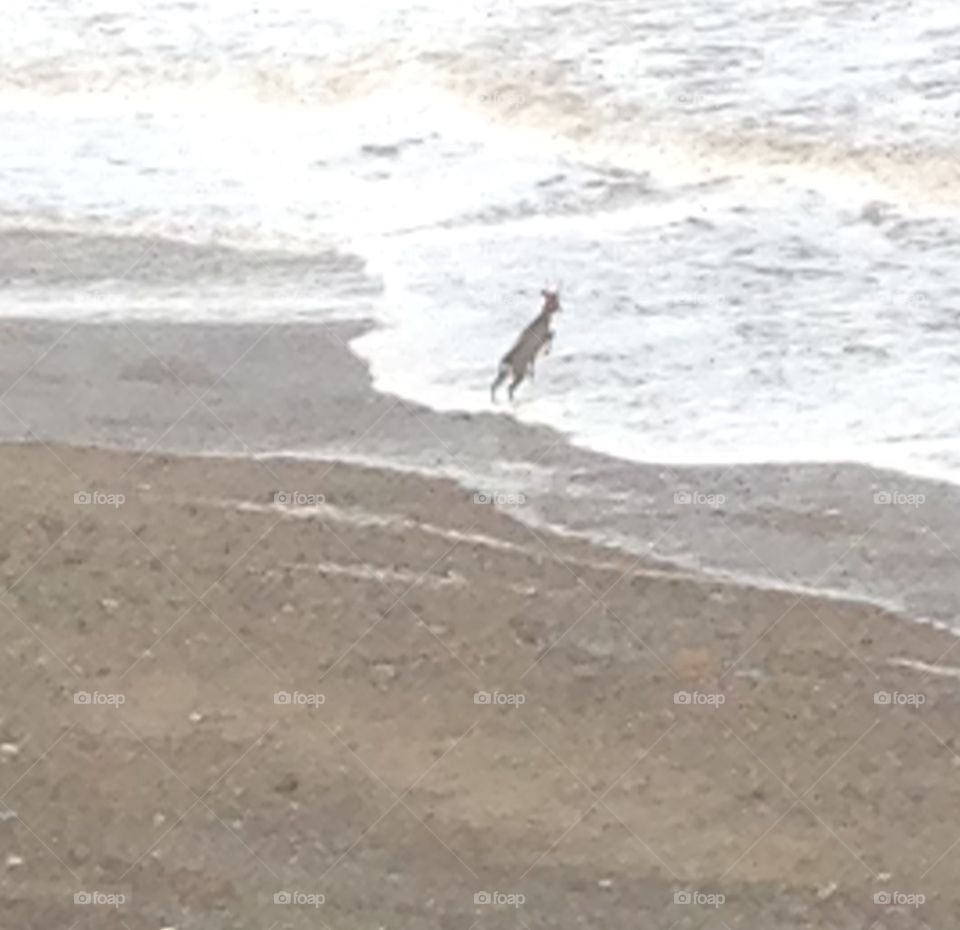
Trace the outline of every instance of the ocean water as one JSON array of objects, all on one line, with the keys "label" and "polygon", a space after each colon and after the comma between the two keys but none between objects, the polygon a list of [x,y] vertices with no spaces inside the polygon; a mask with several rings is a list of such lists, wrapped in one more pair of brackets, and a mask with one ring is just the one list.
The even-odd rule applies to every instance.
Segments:
[{"label": "ocean water", "polygon": [[[293,0],[178,2],[11,0],[0,54],[0,230],[165,237],[207,247],[222,245],[318,257],[316,273],[250,266],[212,280],[146,280],[133,268],[92,283],[9,281],[1,313],[73,318],[142,315],[180,320],[373,317],[382,325],[355,343],[380,388],[438,409],[487,410],[495,363],[539,307],[540,288],[559,283],[563,302],[554,351],[503,414],[556,427],[584,446],[641,461],[681,463],[854,460],[960,482],[960,226],[960,88],[954,69],[960,46],[960,10],[934,0],[830,0],[652,3],[628,0],[573,4],[541,1],[356,0],[346,6]],[[325,274],[330,254],[356,261],[353,279]]]}]

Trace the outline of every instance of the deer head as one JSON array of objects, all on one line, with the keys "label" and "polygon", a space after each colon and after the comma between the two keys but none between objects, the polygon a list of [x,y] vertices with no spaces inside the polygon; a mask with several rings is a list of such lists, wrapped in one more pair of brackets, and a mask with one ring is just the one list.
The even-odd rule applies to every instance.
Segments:
[{"label": "deer head", "polygon": [[541,293],[544,299],[543,312],[549,315],[561,311],[559,299],[559,288],[555,290],[543,289]]}]

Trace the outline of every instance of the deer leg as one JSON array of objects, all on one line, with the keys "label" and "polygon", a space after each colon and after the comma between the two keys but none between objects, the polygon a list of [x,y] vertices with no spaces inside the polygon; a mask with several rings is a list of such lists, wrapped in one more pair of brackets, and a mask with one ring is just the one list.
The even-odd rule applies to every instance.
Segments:
[{"label": "deer leg", "polygon": [[501,364],[496,378],[491,387],[491,398],[492,402],[496,403],[496,390],[506,379],[510,371],[509,365]]},{"label": "deer leg", "polygon": [[512,401],[516,390],[526,377],[526,370],[522,369],[514,372],[514,376],[508,388],[508,395],[510,400]]}]

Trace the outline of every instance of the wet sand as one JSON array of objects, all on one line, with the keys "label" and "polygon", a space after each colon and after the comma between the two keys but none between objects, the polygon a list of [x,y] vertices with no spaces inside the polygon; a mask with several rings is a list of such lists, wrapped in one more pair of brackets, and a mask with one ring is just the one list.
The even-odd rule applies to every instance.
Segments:
[{"label": "wet sand", "polygon": [[[724,584],[527,528],[444,480],[341,464],[184,458],[28,445],[0,450],[3,527],[0,672],[1,926],[42,930],[57,926],[219,928],[584,926],[842,928],[945,926],[960,915],[956,873],[958,828],[949,815],[960,802],[954,732],[957,682],[903,666],[903,659],[950,667],[959,654],[955,637],[862,606]],[[122,904],[75,904],[74,894],[119,895]],[[923,905],[877,903],[881,894],[925,896]],[[923,697],[912,703],[876,703],[878,692]],[[278,493],[303,507],[277,507]]]}]

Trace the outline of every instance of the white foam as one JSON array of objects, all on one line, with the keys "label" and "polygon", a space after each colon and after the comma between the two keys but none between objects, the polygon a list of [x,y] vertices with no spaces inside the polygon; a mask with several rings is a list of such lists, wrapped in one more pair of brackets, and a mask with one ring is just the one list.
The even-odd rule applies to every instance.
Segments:
[{"label": "white foam", "polygon": [[[354,343],[379,388],[442,410],[489,411],[488,389],[497,362],[538,307],[538,290],[550,280],[566,281],[555,350],[504,413],[559,429],[584,446],[642,461],[678,464],[854,460],[957,481],[960,467],[960,437],[960,411],[943,388],[960,378],[960,361],[953,350],[958,191],[952,137],[942,133],[957,94],[928,30],[955,26],[933,0],[921,0],[896,17],[872,17],[857,7],[837,20],[797,16],[806,5],[776,11],[750,0],[722,9],[703,1],[643,11],[624,1],[554,10],[540,0],[467,4],[362,2],[334,8],[293,0],[266,0],[253,20],[229,2],[214,3],[202,42],[186,9],[155,10],[128,1],[97,7],[19,0],[17,37],[0,36],[11,79],[0,87],[0,205],[16,217],[56,217],[65,225],[210,241],[297,245],[303,252],[346,240],[385,284],[379,303],[328,293],[315,281],[236,280],[233,293],[196,281],[179,290],[16,288],[1,312],[65,318],[330,319],[371,313],[383,324]],[[737,53],[732,64],[714,44],[717,30]],[[445,37],[455,31],[465,41],[452,53]]]},{"label": "white foam", "polygon": [[930,664],[919,660],[904,658],[903,657],[889,660],[888,664],[894,667],[904,668],[922,672],[926,674],[955,679],[960,679],[960,668],[935,664]]}]

